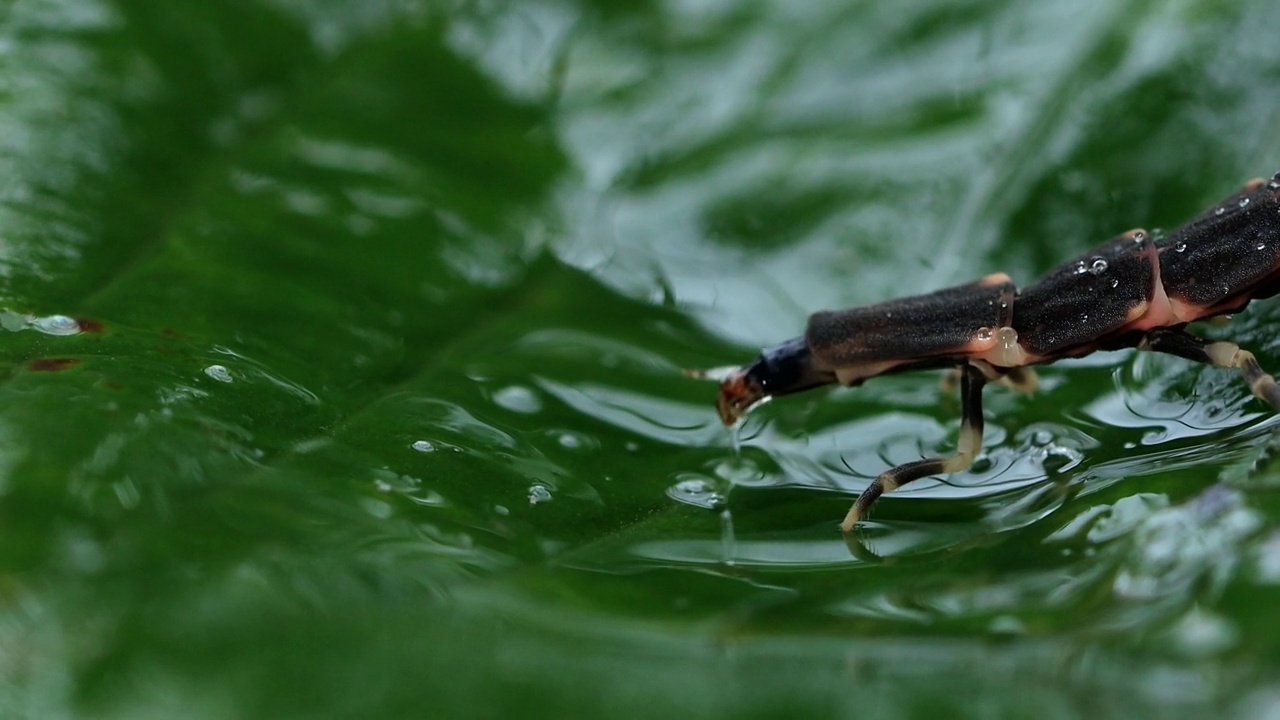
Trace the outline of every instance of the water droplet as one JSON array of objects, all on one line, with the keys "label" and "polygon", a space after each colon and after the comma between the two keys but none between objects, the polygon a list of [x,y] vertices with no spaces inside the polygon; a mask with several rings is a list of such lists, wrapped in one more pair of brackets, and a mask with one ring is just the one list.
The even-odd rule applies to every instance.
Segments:
[{"label": "water droplet", "polygon": [[510,386],[496,391],[492,397],[494,402],[505,409],[522,414],[534,414],[541,410],[542,406],[541,401],[533,391],[525,387],[519,386]]},{"label": "water droplet", "polygon": [[1089,272],[1089,265],[1084,261],[1078,261],[1075,266],[1074,270],[1074,274],[1081,275]]},{"label": "water droplet", "polygon": [[81,330],[78,322],[74,319],[64,315],[52,315],[47,317],[35,318],[31,320],[31,327],[45,334],[57,336],[66,336],[79,334]]},{"label": "water droplet", "polygon": [[1053,434],[1047,430],[1037,430],[1032,437],[1032,441],[1035,445],[1042,446],[1047,445],[1053,441]]},{"label": "water droplet", "polygon": [[728,508],[726,507],[722,509],[720,516],[721,524],[721,540],[723,556],[723,561],[725,565],[734,565],[736,556],[736,536],[733,524],[732,516]]},{"label": "water droplet", "polygon": [[628,441],[624,443],[624,449],[630,452],[634,452],[638,451],[640,446],[637,442],[633,441]]},{"label": "water droplet", "polygon": [[994,335],[993,329],[989,327],[981,327],[977,332],[977,340],[984,342],[991,340]]},{"label": "water droplet", "polygon": [[209,377],[220,382],[227,383],[233,382],[233,379],[228,369],[224,366],[216,364],[205,368],[203,372]]},{"label": "water droplet", "polygon": [[1255,247],[1255,249],[1260,251],[1266,249],[1266,244],[1267,243],[1259,241]]},{"label": "water droplet", "polygon": [[1086,313],[1082,313],[1078,316],[1081,323],[1087,323],[1089,319],[1089,315]]},{"label": "water droplet", "polygon": [[584,443],[579,437],[571,433],[566,432],[560,434],[557,439],[559,444],[563,447],[569,449],[578,449],[582,447]]},{"label": "water droplet", "polygon": [[998,334],[1000,343],[1003,350],[1012,350],[1016,345],[1018,338],[1017,331],[1011,327],[1001,327]]},{"label": "water droplet", "polygon": [[1225,212],[1225,208],[1220,206],[1214,209],[1216,210],[1214,211],[1215,215],[1220,216],[1224,214]]},{"label": "water droplet", "polygon": [[528,492],[529,501],[531,505],[535,505],[551,501],[553,497],[549,489],[545,485],[535,483],[529,487]]},{"label": "water droplet", "polygon": [[1240,199],[1238,203],[1238,207],[1242,208],[1246,207],[1250,203],[1250,198],[1246,197]]},{"label": "water droplet", "polygon": [[1112,279],[1110,283],[1110,287],[1114,289],[1118,287],[1119,283],[1119,279]]},{"label": "water droplet", "polygon": [[429,453],[435,451],[435,446],[430,442],[426,440],[418,440],[411,443],[411,448],[416,451],[422,453]]},{"label": "water droplet", "polygon": [[1094,275],[1098,275],[1106,271],[1108,264],[1104,258],[1100,257],[1094,257],[1089,267],[1089,272]]},{"label": "water droplet", "polygon": [[1188,248],[1185,242],[1180,241],[1175,244],[1173,248],[1175,252],[1179,253],[1183,253]]},{"label": "water droplet", "polygon": [[1142,243],[1146,239],[1146,235],[1143,231],[1138,231],[1133,234],[1133,241],[1136,243]]},{"label": "water droplet", "polygon": [[510,514],[510,510],[506,507],[502,505],[494,505],[494,512],[501,516],[507,516]]}]

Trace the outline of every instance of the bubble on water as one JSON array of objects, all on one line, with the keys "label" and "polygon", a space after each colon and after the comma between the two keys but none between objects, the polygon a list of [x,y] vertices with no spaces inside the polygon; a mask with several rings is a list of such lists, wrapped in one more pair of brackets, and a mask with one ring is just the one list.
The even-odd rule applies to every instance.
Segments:
[{"label": "bubble on water", "polygon": [[30,322],[31,327],[45,334],[57,336],[66,336],[79,334],[81,330],[79,322],[74,319],[64,315],[53,315],[45,317],[32,318]]},{"label": "bubble on water", "polygon": [[550,502],[553,498],[552,494],[548,488],[544,485],[535,483],[528,488],[528,496],[530,505],[536,505],[542,503]]},{"label": "bubble on water", "polygon": [[205,368],[203,372],[209,377],[220,382],[227,383],[232,383],[233,379],[230,372],[225,366],[214,364]]},{"label": "bubble on water", "polygon": [[717,509],[723,507],[726,499],[717,491],[714,483],[708,479],[694,474],[685,474],[680,476],[676,483],[667,488],[666,493],[668,497],[682,503],[708,509]]},{"label": "bubble on water", "polygon": [[1108,263],[1103,257],[1094,257],[1088,269],[1089,273],[1094,275],[1098,275],[1106,271],[1108,267]]},{"label": "bubble on water", "polygon": [[1032,437],[1032,442],[1038,446],[1045,446],[1051,443],[1054,438],[1053,434],[1047,430],[1036,430]]},{"label": "bubble on water", "polygon": [[411,443],[411,448],[416,451],[422,453],[429,453],[435,451],[435,446],[430,442],[426,440],[418,440]]},{"label": "bubble on water", "polygon": [[513,385],[496,391],[492,397],[494,402],[505,409],[522,414],[534,414],[542,409],[542,402],[532,390],[522,386]]}]

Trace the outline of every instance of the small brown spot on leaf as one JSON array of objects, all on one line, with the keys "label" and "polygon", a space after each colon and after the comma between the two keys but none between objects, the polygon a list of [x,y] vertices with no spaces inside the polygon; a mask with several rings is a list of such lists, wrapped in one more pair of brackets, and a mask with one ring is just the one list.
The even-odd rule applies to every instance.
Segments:
[{"label": "small brown spot on leaf", "polygon": [[80,331],[86,333],[102,333],[105,328],[103,323],[98,320],[90,318],[78,318],[77,321]]},{"label": "small brown spot on leaf", "polygon": [[79,363],[81,360],[74,358],[41,358],[30,361],[27,366],[28,370],[40,372],[52,372],[64,370]]}]

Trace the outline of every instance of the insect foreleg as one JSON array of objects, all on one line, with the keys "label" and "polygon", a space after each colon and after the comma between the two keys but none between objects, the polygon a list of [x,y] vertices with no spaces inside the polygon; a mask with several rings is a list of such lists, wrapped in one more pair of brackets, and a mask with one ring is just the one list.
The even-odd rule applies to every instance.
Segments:
[{"label": "insect foreleg", "polygon": [[988,380],[982,370],[972,364],[967,364],[960,369],[962,414],[957,453],[951,457],[925,459],[904,464],[881,473],[859,496],[840,526],[844,532],[849,532],[883,493],[890,492],[917,479],[934,475],[955,473],[970,468],[981,448],[983,421],[981,401],[983,388]]},{"label": "insect foreleg", "polygon": [[1252,353],[1229,341],[1207,341],[1180,330],[1157,329],[1149,332],[1139,344],[1139,349],[1165,353],[1223,368],[1239,368],[1252,393],[1269,403],[1275,411],[1280,412],[1280,387],[1273,376],[1263,370]]},{"label": "insect foreleg", "polygon": [[1021,393],[1032,393],[1038,386],[1038,377],[1034,369],[1027,367],[1016,367],[1009,369],[1004,375],[999,378],[999,382],[1007,387]]}]

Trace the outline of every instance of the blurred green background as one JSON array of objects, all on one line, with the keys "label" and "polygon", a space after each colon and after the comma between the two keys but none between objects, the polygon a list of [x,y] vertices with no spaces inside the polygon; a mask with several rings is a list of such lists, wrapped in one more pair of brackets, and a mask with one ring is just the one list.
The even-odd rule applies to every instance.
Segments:
[{"label": "blurred green background", "polygon": [[[1280,468],[1271,462],[1273,421],[1235,375],[1132,352],[1101,355],[1048,367],[1034,396],[988,389],[985,453],[973,470],[890,495],[850,545],[835,528],[854,496],[884,467],[954,448],[959,409],[929,372],[777,401],[750,416],[737,453],[712,408],[714,385],[682,377],[680,368],[733,365],[798,332],[809,312],[920,292],[1003,270],[1022,283],[1126,228],[1170,228],[1280,164],[1280,21],[1265,0],[923,1],[526,0],[521,3],[401,0],[11,0],[0,12],[0,717],[772,717],[1276,717],[1280,703]],[[1280,369],[1280,310],[1272,302],[1207,333],[1237,340]]]}]

